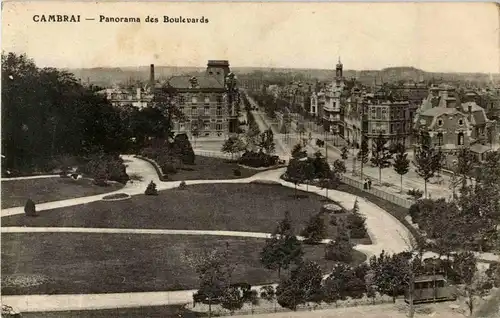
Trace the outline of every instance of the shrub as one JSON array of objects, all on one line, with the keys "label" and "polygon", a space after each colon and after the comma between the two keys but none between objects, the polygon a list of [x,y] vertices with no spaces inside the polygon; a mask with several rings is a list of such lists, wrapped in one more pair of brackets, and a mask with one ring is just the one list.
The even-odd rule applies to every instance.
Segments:
[{"label": "shrub", "polygon": [[409,195],[416,199],[420,199],[423,195],[423,191],[416,189],[410,189],[412,190],[408,190],[407,193]]},{"label": "shrub", "polygon": [[272,156],[263,152],[245,151],[241,157],[238,162],[241,164],[253,167],[268,167],[273,166],[277,164],[279,160],[279,156]]},{"label": "shrub", "polygon": [[30,199],[28,199],[26,203],[24,209],[26,217],[27,216],[28,216],[32,217],[37,216],[35,202]]},{"label": "shrub", "polygon": [[195,155],[191,144],[187,135],[183,133],[184,134],[177,134],[174,139],[172,146],[174,152],[177,156],[184,164],[193,165],[195,162]]},{"label": "shrub", "polygon": [[352,238],[363,238],[367,236],[367,233],[365,223],[365,218],[360,215],[356,213],[353,213],[348,215],[347,219],[348,229],[350,230],[350,234]]},{"label": "shrub", "polygon": [[185,181],[181,181],[178,188],[182,190],[186,189],[187,185],[186,185]]},{"label": "shrub", "polygon": [[148,185],[145,191],[145,195],[158,195],[158,192],[156,188],[156,185],[152,180]]},{"label": "shrub", "polygon": [[326,245],[325,250],[325,259],[348,263],[352,261],[352,247],[350,243],[345,241],[338,241],[340,242],[334,241],[336,242],[331,242]]},{"label": "shrub", "polygon": [[238,176],[237,177],[241,176],[242,173],[241,172],[239,169],[234,169],[233,172],[234,176]]}]

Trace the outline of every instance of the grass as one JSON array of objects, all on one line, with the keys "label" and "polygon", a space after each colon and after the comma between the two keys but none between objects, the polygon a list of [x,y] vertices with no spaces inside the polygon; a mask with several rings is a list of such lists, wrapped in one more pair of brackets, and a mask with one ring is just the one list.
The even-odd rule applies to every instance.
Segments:
[{"label": "grass", "polygon": [[31,312],[23,313],[23,318],[122,318],[126,318],[165,317],[183,317],[187,318],[207,316],[203,314],[194,312],[182,308],[180,305],[172,305],[168,306],[156,306],[150,307],[128,308],[93,310],[69,311],[47,312]]},{"label": "grass", "polygon": [[[168,181],[197,180],[214,180],[218,179],[222,180],[229,179],[237,179],[250,177],[261,171],[248,169],[238,166],[239,165],[226,159],[200,156],[196,156],[195,165],[184,165],[183,169],[178,170],[178,172],[173,174],[168,174]],[[241,176],[236,176],[234,173],[235,168],[241,172]]]},{"label": "grass", "polygon": [[283,218],[285,211],[289,211],[297,235],[308,220],[310,216],[317,213],[326,202],[319,195],[298,191],[304,198],[294,199],[294,189],[276,185],[248,184],[206,184],[192,185],[188,184],[185,190],[175,189],[160,191],[158,196],[137,195],[128,200],[108,202],[98,201],[82,205],[61,208],[40,212],[39,218],[29,218],[22,215],[15,215],[2,218],[2,226],[26,226],[136,228],[211,230],[222,230],[264,232],[269,233],[273,231],[278,221]]},{"label": "grass", "polygon": [[[277,281],[277,272],[265,269],[259,261],[261,251],[265,243],[264,239],[205,236],[171,235],[54,233],[30,233],[26,234],[3,234],[1,243],[2,259],[2,295],[23,294],[54,294],[97,293],[180,290],[197,289],[199,280],[191,264],[193,258],[215,247],[222,248],[229,246],[229,263],[236,265],[232,278],[234,282],[246,282],[252,285],[267,284]],[[303,258],[318,262],[325,272],[331,271],[335,262],[324,260],[324,245],[304,246],[305,254]],[[26,282],[32,277],[44,277],[44,280],[22,286],[12,283],[11,277],[23,277]],[[356,250],[352,264],[358,264],[367,258]]]},{"label": "grass", "polygon": [[92,184],[92,180],[86,179],[74,180],[70,178],[48,178],[5,181],[1,182],[1,205],[2,209],[20,206],[24,205],[29,197],[36,203],[40,203],[67,199],[94,195],[101,194],[117,190],[124,186],[117,183],[111,183],[106,187],[102,187]]}]

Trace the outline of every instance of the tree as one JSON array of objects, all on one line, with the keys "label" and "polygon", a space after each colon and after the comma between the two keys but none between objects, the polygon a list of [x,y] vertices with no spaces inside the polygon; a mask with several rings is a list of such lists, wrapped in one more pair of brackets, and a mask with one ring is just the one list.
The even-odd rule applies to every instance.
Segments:
[{"label": "tree", "polygon": [[377,290],[375,275],[374,271],[370,269],[365,276],[365,286],[366,284],[367,297],[372,298],[372,304],[375,304],[375,301]]},{"label": "tree", "polygon": [[274,135],[271,129],[271,128],[268,129],[260,134],[259,145],[262,151],[263,150],[268,154],[273,154],[275,150]]},{"label": "tree", "polygon": [[195,270],[199,278],[199,289],[198,293],[204,296],[204,298],[208,301],[209,307],[209,317],[211,317],[212,311],[212,303],[215,301],[220,301],[222,296],[230,286],[231,277],[234,267],[229,263],[228,252],[227,248],[223,250],[214,249],[211,251],[195,258],[194,263]]},{"label": "tree", "polygon": [[306,164],[302,161],[298,159],[292,159],[287,167],[286,174],[287,178],[294,183],[295,187],[295,197],[297,197],[297,185],[303,182],[307,179],[308,175],[306,173]]},{"label": "tree", "polygon": [[330,275],[326,278],[324,283],[323,292],[325,296],[324,298],[325,302],[330,303],[335,303],[340,300],[345,300],[348,294],[347,290],[348,282],[350,274],[351,269],[349,265],[342,263],[336,263]]},{"label": "tree", "polygon": [[475,156],[470,149],[466,147],[463,147],[459,149],[457,156],[457,163],[455,171],[460,177],[461,181],[462,187],[463,188],[467,186],[467,180],[472,180],[472,174],[474,173],[474,169],[477,163],[476,157]]},{"label": "tree", "polygon": [[129,130],[122,118],[124,111],[113,107],[104,97],[97,94],[94,88],[81,85],[71,73],[53,68],[38,68],[34,62],[25,55],[19,55],[12,53],[2,53],[2,107],[1,111],[2,123],[2,150],[8,155],[2,162],[2,167],[13,172],[25,172],[30,173],[34,170],[51,171],[50,163],[58,157],[68,155],[79,157],[88,155],[97,147],[108,153],[117,153],[128,150],[129,138]]},{"label": "tree", "polygon": [[400,175],[400,193],[403,193],[403,177],[409,170],[410,162],[405,151],[404,146],[400,145],[402,146],[397,147],[398,152],[395,153],[394,160],[394,164],[393,166],[396,173]]},{"label": "tree", "polygon": [[344,161],[340,160],[341,159],[336,159],[333,164],[333,173],[335,173],[339,178],[340,179],[343,174],[347,171]]},{"label": "tree", "polygon": [[370,260],[370,267],[373,271],[375,275],[375,284],[380,292],[384,294],[391,295],[393,299],[394,303],[397,296],[403,292],[406,278],[406,267],[405,262],[408,263],[409,253],[403,253],[400,255],[396,254],[391,256],[382,251],[379,257],[373,256]]},{"label": "tree", "polygon": [[310,218],[307,224],[303,230],[302,229],[301,236],[305,237],[307,243],[315,244],[319,243],[325,238],[327,234],[327,230],[324,218],[321,213],[317,213]]},{"label": "tree", "polygon": [[172,145],[174,152],[178,157],[181,162],[188,165],[193,165],[195,161],[195,154],[192,147],[188,137],[185,133],[175,135],[174,141]]},{"label": "tree", "polygon": [[298,143],[293,147],[291,152],[292,158],[297,159],[299,159],[307,157],[307,152],[305,151],[300,143]]},{"label": "tree", "polygon": [[231,153],[231,157],[234,161],[234,154],[240,153],[241,152],[245,150],[245,145],[241,139],[237,136],[230,136],[224,143],[221,149],[223,153]]},{"label": "tree", "polygon": [[485,274],[475,270],[470,282],[464,285],[458,286],[457,290],[457,294],[465,298],[465,303],[469,311],[469,315],[472,316],[475,308],[481,298],[487,296],[492,287],[492,282]]},{"label": "tree", "polygon": [[309,261],[305,261],[298,265],[291,273],[290,277],[281,281],[276,290],[276,294],[278,302],[281,306],[295,311],[298,305],[306,303],[308,301],[315,301],[319,302],[321,298],[321,289],[322,275],[320,266],[317,263]]},{"label": "tree", "polygon": [[303,253],[301,244],[293,233],[291,226],[291,222],[289,212],[286,212],[284,219],[279,222],[275,230],[270,238],[266,240],[266,244],[261,252],[261,262],[265,268],[278,271],[278,277],[281,277],[281,269],[288,269],[292,263],[299,264],[302,260]]},{"label": "tree", "polygon": [[243,293],[240,289],[240,288],[233,286],[228,287],[230,288],[225,289],[222,293],[220,301],[222,307],[228,310],[233,314],[235,310],[238,310],[242,308],[246,299],[243,297]]},{"label": "tree", "polygon": [[363,165],[367,163],[369,159],[368,139],[367,138],[363,136],[362,139],[360,149],[357,155],[357,159],[360,161],[361,165],[361,179],[363,179]]},{"label": "tree", "polygon": [[276,313],[276,293],[274,288],[272,285],[269,285],[261,287],[261,290],[260,297],[265,300],[273,303],[274,305],[274,310]]},{"label": "tree", "polygon": [[416,150],[415,155],[415,159],[416,171],[419,176],[424,180],[424,197],[427,197],[427,184],[430,179],[441,169],[441,165],[443,156],[441,152],[430,146],[424,143]]},{"label": "tree", "polygon": [[390,166],[390,161],[391,155],[387,147],[386,148],[387,139],[380,133],[377,138],[373,140],[372,149],[372,154],[371,161],[374,165],[378,167],[379,171],[379,183],[381,186],[382,182],[381,175],[382,169],[386,168],[386,167]]},{"label": "tree", "polygon": [[334,240],[327,244],[325,248],[325,259],[348,263],[352,261],[352,255],[353,249],[348,232],[347,227],[341,223],[337,230],[337,234]]},{"label": "tree", "polygon": [[341,157],[343,160],[347,160],[348,158],[348,151],[349,151],[347,147],[345,146],[342,148]]}]

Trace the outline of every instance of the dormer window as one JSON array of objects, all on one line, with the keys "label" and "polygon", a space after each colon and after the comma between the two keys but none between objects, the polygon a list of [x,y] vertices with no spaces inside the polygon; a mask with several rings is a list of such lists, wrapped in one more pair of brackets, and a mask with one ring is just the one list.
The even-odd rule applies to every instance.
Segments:
[{"label": "dormer window", "polygon": [[465,125],[464,124],[464,120],[463,119],[459,119],[458,121],[458,125],[461,126]]},{"label": "dormer window", "polygon": [[442,119],[438,119],[438,123],[437,121],[438,127],[442,127],[443,125],[444,124]]},{"label": "dormer window", "polygon": [[193,96],[192,99],[192,103],[195,104],[197,103],[197,97]]},{"label": "dormer window", "polygon": [[204,101],[205,101],[206,104],[210,103],[210,98],[207,96],[206,96]]}]

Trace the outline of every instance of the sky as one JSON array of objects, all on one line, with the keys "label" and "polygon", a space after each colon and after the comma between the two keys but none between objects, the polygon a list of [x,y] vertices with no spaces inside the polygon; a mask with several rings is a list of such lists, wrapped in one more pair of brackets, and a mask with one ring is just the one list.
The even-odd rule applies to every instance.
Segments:
[{"label": "sky", "polygon": [[[46,2],[16,3],[3,3],[2,18],[2,51],[25,53],[39,65],[65,68],[143,66],[151,64],[170,66],[187,66],[204,67],[209,59],[228,59],[232,67],[272,67],[333,69],[340,55],[345,69],[366,70],[397,66],[411,66],[432,72],[473,72],[500,73],[500,36],[498,7],[492,3],[259,3],[216,3],[100,2]],[[32,16],[43,14],[68,14],[81,15],[81,23],[35,23]],[[163,23],[164,15],[209,19],[208,23],[186,24]],[[99,15],[111,17],[139,17],[142,23],[99,23]],[[146,16],[158,17],[160,23],[145,23]],[[96,18],[87,22],[85,18]]]}]

